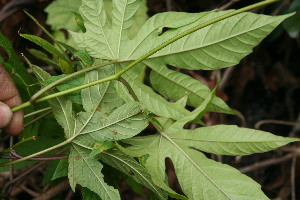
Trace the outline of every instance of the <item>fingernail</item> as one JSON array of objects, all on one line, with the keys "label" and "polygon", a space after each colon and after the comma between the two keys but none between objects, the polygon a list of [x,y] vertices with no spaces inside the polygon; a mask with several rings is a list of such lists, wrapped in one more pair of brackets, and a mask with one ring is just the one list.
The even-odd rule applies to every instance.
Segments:
[{"label": "fingernail", "polygon": [[8,126],[12,118],[12,114],[13,116],[11,109],[5,104],[1,102],[0,103],[0,128],[4,128],[4,127]]}]

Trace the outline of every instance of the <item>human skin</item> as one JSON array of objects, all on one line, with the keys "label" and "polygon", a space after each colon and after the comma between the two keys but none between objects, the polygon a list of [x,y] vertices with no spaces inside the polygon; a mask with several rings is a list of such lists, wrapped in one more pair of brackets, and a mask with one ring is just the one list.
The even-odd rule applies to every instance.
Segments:
[{"label": "human skin", "polygon": [[5,70],[3,66],[0,63],[0,128],[3,128],[7,134],[13,135],[17,135],[22,132],[23,128],[24,114],[22,110],[12,113],[11,109],[9,108],[12,108],[22,103],[19,93],[10,76]]}]

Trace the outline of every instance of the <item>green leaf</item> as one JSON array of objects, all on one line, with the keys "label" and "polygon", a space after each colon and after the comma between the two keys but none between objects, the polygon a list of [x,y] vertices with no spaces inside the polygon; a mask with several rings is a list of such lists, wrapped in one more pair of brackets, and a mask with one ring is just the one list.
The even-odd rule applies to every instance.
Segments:
[{"label": "green leaf", "polygon": [[113,0],[112,21],[112,27],[109,40],[112,41],[111,46],[113,53],[114,58],[120,58],[122,53],[123,55],[124,53],[127,48],[123,49],[124,45],[123,43],[128,39],[128,31],[134,22],[133,16],[134,16],[138,9],[141,3],[141,0]]},{"label": "green leaf", "polygon": [[[97,52],[97,54],[102,55],[102,58],[110,59],[114,59],[115,57],[114,53],[112,49],[111,43],[108,38],[110,34],[110,29],[107,22],[107,16],[104,9],[104,5],[103,1],[83,0],[81,5],[79,9],[82,16],[85,22],[85,26],[87,31],[84,34],[80,33],[70,32],[76,42],[82,49],[87,49],[90,54],[90,49],[86,48],[86,45],[89,45],[93,50],[93,52]],[[97,33],[96,38],[94,33]],[[85,41],[91,41],[88,43]],[[89,55],[94,55],[93,53]]]},{"label": "green leaf", "polygon": [[291,138],[276,136],[267,132],[256,130],[244,128],[240,128],[236,126],[232,125],[215,125],[217,126],[204,127],[198,128],[194,130],[189,131],[180,129],[179,126],[168,129],[166,131],[171,139],[179,143],[183,143],[188,146],[196,148],[206,152],[217,154],[226,155],[245,155],[269,151],[275,149],[279,147],[295,141],[300,141],[296,138]]},{"label": "green leaf", "polygon": [[38,59],[42,61],[51,66],[55,67],[59,69],[59,64],[51,59],[50,59],[46,53],[44,53],[41,51],[34,49],[29,49],[29,51],[28,49],[29,53]]},{"label": "green leaf", "polygon": [[[169,64],[180,68],[189,69],[198,69],[212,70],[232,66],[238,63],[242,58],[251,53],[254,46],[255,46],[275,28],[278,24],[291,15],[275,16],[258,15],[251,13],[241,13],[241,14],[228,18],[208,26],[178,40],[167,47],[157,52],[148,59],[146,63],[159,62],[162,64]],[[174,19],[173,23],[179,14],[175,13],[164,13],[156,15],[149,19],[147,23],[142,27],[136,39],[127,45],[134,50],[125,56],[129,59],[135,59],[146,53],[151,49],[159,45],[178,34],[190,28],[231,11],[220,11],[216,12],[199,13],[199,20],[180,28],[168,31],[160,36],[157,34],[156,30],[166,25],[164,19],[169,18]]]},{"label": "green leaf", "polygon": [[[97,58],[109,59],[113,60],[123,57],[121,54],[125,54],[127,49],[125,44],[130,32],[132,33],[131,25],[135,24],[135,15],[142,2],[144,3],[146,1],[136,0],[116,0],[112,1],[112,11],[111,22],[107,15],[104,7],[105,5],[104,1],[83,0],[83,4],[80,8],[81,15],[85,21],[86,33],[79,33],[71,32],[72,35],[77,44],[82,48],[87,49],[90,54],[91,55]],[[94,37],[95,33],[97,33],[97,37]],[[110,22],[111,24],[111,29],[109,26]]]},{"label": "green leaf", "polygon": [[97,194],[86,188],[82,188],[81,191],[83,198],[83,200],[102,200]]},{"label": "green leaf", "polygon": [[74,70],[72,66],[66,61],[63,59],[59,58],[58,60],[61,71],[66,74],[70,74],[74,72]]},{"label": "green leaf", "polygon": [[93,148],[92,149],[91,154],[90,152],[89,159],[95,158],[94,157],[102,152],[110,149],[115,147],[115,143],[110,141],[105,141],[103,142],[96,142]]},{"label": "green leaf", "polygon": [[86,50],[80,50],[82,51],[77,51],[74,53],[75,55],[76,56],[83,62],[85,66],[90,67],[92,66],[94,62],[92,58],[91,58]]},{"label": "green leaf", "polygon": [[[166,66],[158,64],[152,64],[148,66],[152,69],[150,76],[150,80],[153,88],[159,92],[163,95],[174,100],[178,100],[188,92],[188,104],[194,107],[198,107],[205,99],[210,93],[210,89],[199,81],[196,80],[189,76],[179,72],[167,69]],[[224,101],[217,97],[213,97],[212,104],[208,106],[208,111],[221,112],[231,114],[235,113],[226,105]]]},{"label": "green leaf", "polygon": [[28,74],[26,69],[23,63],[19,58],[15,52],[13,48],[12,44],[0,31],[0,46],[4,49],[8,56],[8,60],[4,62],[4,60],[0,61],[4,66],[8,73],[10,73],[13,80],[19,90],[20,93],[23,98],[26,98],[31,95],[35,92],[36,88],[31,86],[30,85],[34,84],[35,80],[33,77]]},{"label": "green leaf", "polygon": [[124,77],[128,82],[134,91],[136,95],[140,102],[144,105],[146,109],[152,112],[157,115],[168,118],[176,119],[180,119],[185,116],[189,114],[189,111],[188,111],[179,105],[174,104],[169,102],[159,95],[154,92],[149,86],[144,85],[141,81],[137,79],[132,79],[131,74],[127,75],[125,73]]},{"label": "green leaf", "polygon": [[53,173],[52,180],[53,180],[67,176],[68,176],[68,159],[64,159],[60,160],[58,164],[56,169],[55,170],[54,175]]},{"label": "green leaf", "polygon": [[77,12],[79,11],[79,7],[81,4],[81,0],[56,0],[51,3],[45,10],[46,13],[48,13],[48,17],[47,18],[46,23],[51,26],[52,30],[66,29],[70,30],[75,31],[79,30],[78,25],[77,27],[73,14],[72,16],[72,11]]},{"label": "green leaf", "polygon": [[172,128],[171,127],[175,129],[178,128],[183,129],[185,124],[191,122],[200,122],[201,119],[206,112],[208,107],[211,103],[215,95],[216,87],[207,97],[202,103],[199,107],[198,107],[188,115],[181,119],[177,121],[168,128]]},{"label": "green leaf", "polygon": [[54,160],[50,162],[44,174],[42,182],[43,185],[50,184],[54,173],[55,173],[56,170],[60,160]]},{"label": "green leaf", "polygon": [[[132,137],[136,135],[146,128],[148,124],[146,119],[147,119],[141,111],[142,108],[141,105],[135,102],[127,103],[116,109],[107,117],[100,112],[96,112],[92,115],[86,112],[79,113],[79,115],[77,118],[77,129],[75,135],[81,136],[72,141],[75,143],[81,144],[86,146],[90,146],[91,141],[94,145],[93,141],[115,141]],[[84,142],[83,140],[89,140],[89,143]]]},{"label": "green leaf", "polygon": [[[106,82],[102,84],[96,85],[82,90],[81,93],[83,105],[84,110],[88,112],[92,112],[99,107],[101,107],[102,111],[105,112],[109,112],[116,107],[122,105],[122,101],[121,103],[116,93],[114,90],[113,84],[114,80],[110,82]],[[108,66],[101,68],[98,70],[96,70],[86,73],[84,83],[86,84],[114,74],[114,67],[112,66]],[[109,104],[111,108],[103,108],[105,104],[105,107],[107,107]]]},{"label": "green leaf", "polygon": [[288,13],[295,12],[296,12],[296,14],[288,19],[283,23],[283,27],[286,29],[290,36],[291,37],[296,39],[299,38],[300,32],[300,2],[299,0],[295,0],[293,1],[292,1],[288,8],[286,12]]},{"label": "green leaf", "polygon": [[187,195],[188,199],[195,200],[209,200],[213,199],[232,200],[266,200],[268,199],[263,193],[260,188],[260,185],[248,177],[242,174],[237,170],[229,166],[211,160],[206,158],[205,155],[191,148],[183,142],[172,138],[164,132],[162,132],[158,135],[139,137],[123,141],[133,146],[128,147],[124,152],[133,156],[140,156],[148,154],[150,155],[146,162],[145,166],[151,175],[153,182],[173,195],[177,194],[169,188],[164,182],[165,172],[165,160],[167,157],[171,159],[174,165],[176,174],[183,192]]},{"label": "green leaf", "polygon": [[[77,76],[77,77],[66,81],[61,84],[57,85],[56,87],[59,91],[63,91],[71,88],[79,86],[84,84],[84,76],[80,75],[82,76]],[[69,94],[65,95],[65,98],[69,99],[73,102],[81,105],[82,104],[81,93],[80,91],[76,91],[78,92],[73,92]]]},{"label": "green leaf", "polygon": [[[67,138],[70,138],[74,129],[75,123],[73,116],[72,105],[71,101],[63,97],[57,97],[48,101],[53,111],[53,113],[58,123],[64,128],[65,132]],[[50,78],[51,76],[46,72],[37,66],[32,64],[27,60],[26,60],[29,65],[40,82],[43,82]],[[55,89],[53,89],[45,93],[48,94],[48,95],[54,93]]]},{"label": "green leaf", "polygon": [[54,46],[44,39],[36,36],[34,35],[24,34],[20,34],[20,36],[24,37],[26,39],[31,41],[40,46],[50,53],[60,58],[64,59],[64,55]]},{"label": "green leaf", "polygon": [[135,159],[127,155],[116,149],[112,150],[106,151],[99,155],[100,160],[122,172],[131,177],[137,182],[142,184],[147,187],[157,195],[158,199],[166,199],[163,193],[160,188],[155,185],[151,180],[151,176],[150,175],[145,168],[138,163]]},{"label": "green leaf", "polygon": [[92,159],[88,159],[90,152],[86,149],[79,146],[73,144],[70,151],[69,160],[68,175],[71,187],[75,191],[76,184],[80,184],[81,186],[85,187],[99,195],[102,199],[107,200],[116,200],[120,199],[119,192],[115,189],[104,182],[103,177],[101,171],[103,167],[99,161]]},{"label": "green leaf", "polygon": [[82,32],[86,32],[86,28],[85,28],[83,19],[79,13],[73,11],[72,13],[75,18],[75,20],[78,26]]}]

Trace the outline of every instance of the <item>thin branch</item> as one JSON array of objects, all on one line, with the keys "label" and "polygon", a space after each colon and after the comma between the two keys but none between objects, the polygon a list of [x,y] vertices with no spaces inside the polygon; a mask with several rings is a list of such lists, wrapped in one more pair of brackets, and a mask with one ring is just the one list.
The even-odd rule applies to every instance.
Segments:
[{"label": "thin branch", "polygon": [[232,6],[234,4],[240,1],[241,0],[231,0],[231,1],[227,3],[219,8],[217,9],[220,10],[225,10]]},{"label": "thin branch", "polygon": [[42,115],[36,118],[24,125],[24,129],[25,128],[42,119],[52,113],[52,109],[51,111],[49,111],[46,113],[45,113]]},{"label": "thin branch", "polygon": [[295,179],[296,175],[295,174],[296,170],[296,166],[297,156],[293,156],[291,168],[291,200],[296,200],[296,192],[295,183]]},{"label": "thin branch", "polygon": [[[50,84],[43,88],[32,96],[30,100],[31,103],[33,103],[43,94],[47,91],[51,89],[61,83],[65,81],[75,77],[79,75],[85,74],[85,73],[93,70],[98,69],[105,66],[113,64],[118,63],[118,61],[112,61],[104,63],[97,65],[93,67],[86,68],[82,70],[75,72],[64,77]],[[14,110],[13,111],[14,113]]]},{"label": "thin branch", "polygon": [[41,195],[34,199],[32,200],[47,200],[51,199],[59,194],[64,191],[70,188],[70,185],[68,179],[66,179],[45,192],[46,193],[42,193]]},{"label": "thin branch", "polygon": [[300,125],[300,122],[293,122],[278,120],[262,120],[258,122],[254,125],[255,129],[258,129],[262,126],[260,125],[267,124],[277,124],[286,125],[293,126]]},{"label": "thin branch", "polygon": [[[44,161],[59,160],[68,158],[68,156],[66,155],[51,155],[47,156],[39,156],[41,157],[37,156],[32,158],[26,159],[29,161]],[[15,158],[19,158],[20,159],[25,157],[20,155],[14,150],[12,150],[11,153]]]},{"label": "thin branch", "polygon": [[49,148],[45,149],[41,151],[25,157],[15,160],[9,162],[3,163],[0,164],[0,167],[2,167],[18,163],[40,155],[45,153],[56,149],[66,145],[72,142],[75,138],[76,137],[72,137],[63,142]]},{"label": "thin branch", "polygon": [[12,149],[16,149],[15,148],[23,143],[28,142],[26,141],[36,140],[36,138],[37,137],[33,136],[32,137],[24,139],[23,139],[17,143],[13,145],[9,148],[2,151],[0,152],[4,154],[5,153],[9,153]]},{"label": "thin branch", "polygon": [[[14,178],[14,167],[12,164],[10,167],[9,165],[10,176],[9,180],[12,181]],[[5,194],[7,196],[9,196],[14,186],[13,183],[7,190]],[[14,141],[14,137],[12,136],[10,136],[10,149],[13,145]],[[9,160],[12,161],[12,159]]]},{"label": "thin branch", "polygon": [[166,0],[166,5],[167,11],[174,11],[173,0]]},{"label": "thin branch", "polygon": [[[270,159],[255,163],[251,165],[245,167],[239,168],[240,172],[245,173],[250,172],[256,170],[260,168],[267,167],[271,165],[279,164],[279,163],[292,159],[295,155],[295,153],[290,153],[282,157],[278,158],[274,158]],[[299,155],[299,154],[300,153],[296,154]]]},{"label": "thin branch", "polygon": [[41,109],[31,113],[25,115],[24,118],[26,118],[40,113],[43,112],[51,110],[51,107],[46,107],[48,108]]},{"label": "thin branch", "polygon": [[40,163],[39,163],[31,167],[22,174],[17,177],[14,179],[10,181],[5,184],[2,190],[2,193],[6,193],[4,192],[8,190],[6,189],[12,184],[13,184],[21,179],[25,176],[32,172],[33,171],[37,168],[41,166],[47,162],[42,162]]}]

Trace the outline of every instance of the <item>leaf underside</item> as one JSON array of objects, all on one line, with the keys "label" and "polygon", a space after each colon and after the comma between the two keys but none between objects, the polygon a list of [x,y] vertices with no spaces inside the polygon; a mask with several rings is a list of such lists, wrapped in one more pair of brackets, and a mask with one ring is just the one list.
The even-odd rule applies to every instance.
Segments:
[{"label": "leaf underside", "polygon": [[[72,139],[69,159],[68,174],[73,191],[77,184],[87,188],[83,190],[84,198],[100,198],[104,200],[119,200],[120,196],[118,191],[104,182],[101,171],[103,167],[99,161],[104,162],[131,177],[137,182],[146,186],[160,199],[166,199],[163,189],[172,197],[182,199],[209,200],[214,199],[227,200],[261,200],[268,199],[261,190],[258,184],[232,167],[208,159],[200,150],[205,152],[226,155],[244,155],[267,151],[297,140],[290,138],[278,137],[265,132],[223,125],[186,130],[183,125],[190,122],[199,121],[206,111],[212,111],[233,114],[234,112],[219,98],[204,85],[183,73],[168,69],[168,65],[183,69],[194,70],[212,70],[228,67],[236,64],[244,57],[281,22],[291,15],[277,16],[269,16],[250,13],[242,13],[203,28],[178,40],[147,58],[134,69],[126,72],[122,77],[128,85],[117,80],[107,82],[84,89],[77,96],[82,104],[82,112],[74,113],[71,100],[61,97],[49,101],[57,120],[64,129],[66,138]],[[99,61],[106,60],[119,60],[118,64],[108,66],[86,73],[84,79],[84,84],[108,77],[123,69],[131,61],[135,60],[169,39],[195,26],[232,11],[215,11],[191,14],[179,12],[170,12],[154,15],[137,31],[132,29],[141,23],[137,21],[140,6],[145,6],[145,0],[113,0],[109,5],[106,1],[83,0],[79,10],[86,29],[86,33],[70,32],[74,40],[80,48]],[[187,197],[179,195],[166,185],[165,158],[171,158],[182,190]],[[121,144],[127,144],[126,148],[118,145],[119,149],[106,150],[94,157],[89,156],[95,142],[120,141]],[[159,130],[159,134],[135,137],[148,126],[148,119]],[[153,88],[145,84],[140,77],[145,66],[149,66],[151,70],[150,81]],[[32,67],[43,82],[50,77],[42,71]],[[146,158],[143,165],[138,163],[133,157]],[[188,111],[185,107],[185,103],[195,108],[195,111]],[[144,110],[149,111],[159,117],[144,115]],[[166,98],[178,101],[171,104]]]}]

